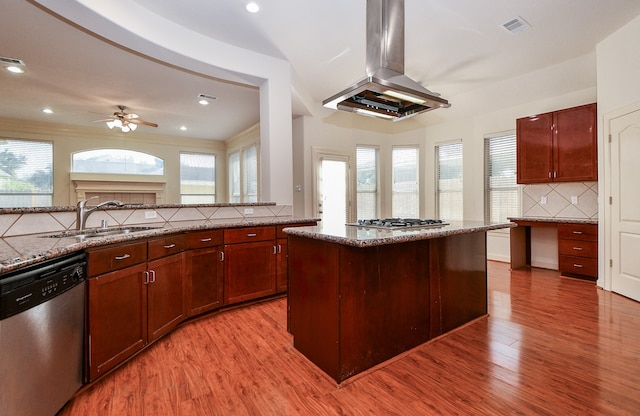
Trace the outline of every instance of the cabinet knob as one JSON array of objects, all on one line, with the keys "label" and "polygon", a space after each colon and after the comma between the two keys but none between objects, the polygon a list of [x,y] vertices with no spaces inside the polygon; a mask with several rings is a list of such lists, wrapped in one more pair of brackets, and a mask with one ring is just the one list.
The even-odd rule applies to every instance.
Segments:
[{"label": "cabinet knob", "polygon": [[580,231],[573,231],[573,234],[580,235],[581,235],[584,233]]},{"label": "cabinet knob", "polygon": [[577,268],[581,268],[584,266],[580,264],[575,264],[574,262],[573,266]]},{"label": "cabinet knob", "polygon": [[175,247],[177,245],[173,243],[174,244],[165,245],[164,248],[166,249],[170,249]]},{"label": "cabinet knob", "polygon": [[130,257],[130,255],[129,254],[125,254],[121,256],[117,256],[116,255],[115,260],[124,260]]},{"label": "cabinet knob", "polygon": [[573,247],[573,250],[580,251],[584,250],[583,249],[582,247]]},{"label": "cabinet knob", "polygon": [[211,238],[203,238],[199,240],[204,243],[207,242],[209,242],[213,239]]},{"label": "cabinet knob", "polygon": [[258,235],[255,233],[247,233],[247,237],[255,237]]}]

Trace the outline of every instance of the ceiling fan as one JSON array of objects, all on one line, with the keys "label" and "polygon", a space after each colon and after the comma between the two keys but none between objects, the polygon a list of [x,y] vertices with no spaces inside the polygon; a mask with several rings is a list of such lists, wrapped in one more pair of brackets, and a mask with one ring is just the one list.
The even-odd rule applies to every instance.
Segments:
[{"label": "ceiling fan", "polygon": [[117,107],[119,111],[114,112],[112,117],[106,119],[94,120],[94,122],[106,122],[107,126],[111,129],[118,127],[124,132],[134,131],[137,127],[137,125],[144,125],[152,127],[158,127],[158,124],[139,119],[139,115],[132,113],[125,113],[126,107],[127,106],[119,105]]}]

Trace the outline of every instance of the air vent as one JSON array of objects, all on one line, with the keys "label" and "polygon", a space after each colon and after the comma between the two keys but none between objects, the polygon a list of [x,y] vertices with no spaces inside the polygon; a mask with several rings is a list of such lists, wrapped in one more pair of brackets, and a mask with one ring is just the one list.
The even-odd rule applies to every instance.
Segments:
[{"label": "air vent", "polygon": [[0,57],[0,63],[5,64],[12,65],[25,66],[25,64],[22,60],[14,58],[4,57]]},{"label": "air vent", "polygon": [[514,34],[519,33],[531,27],[531,25],[518,15],[517,17],[501,25],[504,29]]}]

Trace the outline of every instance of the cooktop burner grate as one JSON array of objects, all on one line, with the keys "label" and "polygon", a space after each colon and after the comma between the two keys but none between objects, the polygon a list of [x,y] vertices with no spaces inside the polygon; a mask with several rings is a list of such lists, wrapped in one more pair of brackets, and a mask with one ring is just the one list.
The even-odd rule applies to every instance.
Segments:
[{"label": "cooktop burner grate", "polygon": [[388,218],[384,219],[368,219],[358,220],[357,224],[348,224],[353,225],[376,228],[409,228],[414,227],[418,228],[443,226],[449,224],[437,219],[424,219],[402,218]]}]

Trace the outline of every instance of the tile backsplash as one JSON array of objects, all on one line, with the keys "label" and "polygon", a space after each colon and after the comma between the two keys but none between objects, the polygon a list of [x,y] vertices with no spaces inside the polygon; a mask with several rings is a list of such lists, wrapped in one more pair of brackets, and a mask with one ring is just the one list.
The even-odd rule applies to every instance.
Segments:
[{"label": "tile backsplash", "polygon": [[523,217],[580,218],[597,219],[598,215],[598,182],[569,182],[567,183],[557,183],[524,185],[522,195]]},{"label": "tile backsplash", "polygon": [[[292,216],[292,205],[246,205],[248,206],[238,205],[236,206],[212,206],[139,208],[129,209],[98,210],[89,217],[86,224],[87,228],[100,227],[102,220],[106,220],[109,226],[121,226],[151,224],[159,224],[184,221],[246,220],[253,218],[286,217]],[[61,231],[76,228],[76,214],[73,210],[66,212],[51,212],[19,213],[4,214],[0,215],[0,237],[4,237]],[[149,212],[153,212],[155,216],[148,215]]]}]

